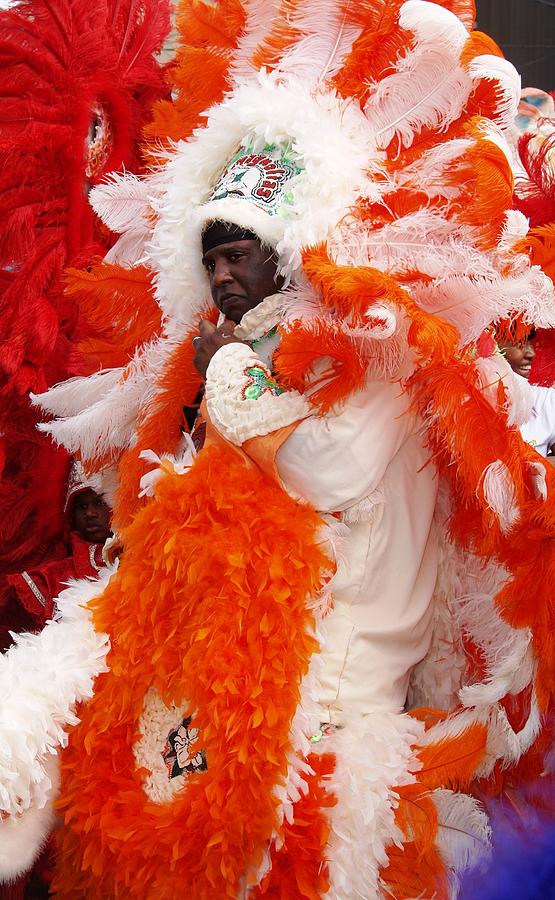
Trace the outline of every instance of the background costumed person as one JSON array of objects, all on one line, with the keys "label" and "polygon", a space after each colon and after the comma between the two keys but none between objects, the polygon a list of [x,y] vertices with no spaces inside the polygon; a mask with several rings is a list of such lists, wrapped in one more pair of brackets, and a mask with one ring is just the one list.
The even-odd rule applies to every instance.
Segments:
[{"label": "background costumed person", "polygon": [[95,577],[104,565],[102,554],[103,547],[110,534],[110,510],[100,493],[100,479],[96,475],[88,480],[78,463],[73,463],[67,488],[64,511],[66,515],[68,536],[67,545],[68,554],[65,558],[50,560],[34,570],[7,576],[2,587],[0,614],[1,627],[0,636],[0,646],[3,651],[12,643],[10,632],[39,631],[55,612],[55,598],[71,579]]},{"label": "background costumed person", "polygon": [[[515,207],[528,217],[531,227],[523,245],[535,263],[541,266],[553,280],[555,273],[553,247],[555,220],[555,166],[554,162],[555,126],[554,100],[551,95],[534,88],[525,88],[522,92],[519,114],[509,134],[514,149]],[[555,332],[551,329],[538,329],[534,338],[534,359],[529,377],[531,384],[551,388],[555,383]],[[545,401],[538,404],[544,407],[547,394],[543,391],[535,391]],[[504,335],[506,341],[511,341],[510,331]],[[521,330],[520,339],[525,337],[525,331]]]},{"label": "background costumed person", "polygon": [[[65,638],[65,669],[56,691],[41,698],[42,722],[28,726],[8,710],[1,729],[6,773],[0,846],[20,847],[30,819],[50,804],[57,788],[49,751],[63,743],[62,722],[74,725],[60,757],[60,847],[54,889],[59,897],[174,897],[186,886],[191,897],[445,897],[456,894],[458,875],[488,850],[488,820],[473,794],[504,791],[542,770],[555,678],[555,647],[552,637],[553,475],[517,433],[530,411],[504,360],[475,352],[485,328],[517,314],[527,327],[555,325],[553,284],[523,251],[529,221],[512,207],[513,185],[508,148],[498,127],[512,122],[519,96],[518,76],[487,37],[471,31],[475,12],[470,2],[371,2],[353,4],[222,3],[216,10],[185,3],[181,25],[188,40],[174,74],[190,106],[162,104],[154,124],[174,139],[148,179],[115,178],[92,195],[93,208],[123,236],[113,250],[123,285],[130,267],[145,281],[141,310],[150,310],[154,293],[165,319],[126,367],[61,385],[37,399],[58,420],[45,427],[92,470],[118,466],[115,522],[124,550],[117,567],[59,596],[60,618],[35,637],[21,638],[1,661],[0,680],[11,676],[19,706],[33,696],[32,683],[47,665],[46,646]],[[247,294],[236,270],[249,240],[276,260],[278,291],[237,311]],[[206,443],[196,458],[183,432],[183,405],[192,406],[201,382],[192,357],[205,374]],[[241,229],[242,239],[231,245],[213,241],[216,221]],[[403,597],[379,593],[407,580],[403,621],[392,606]],[[143,203],[141,216],[128,217],[130,192]],[[422,491],[422,510],[397,498]],[[531,603],[527,586],[532,573],[543,572]],[[215,321],[212,297],[232,323]],[[366,614],[375,600],[379,615],[367,628]],[[227,294],[217,283],[226,262]],[[140,246],[149,272],[136,266]],[[345,669],[336,669],[341,645]]]}]

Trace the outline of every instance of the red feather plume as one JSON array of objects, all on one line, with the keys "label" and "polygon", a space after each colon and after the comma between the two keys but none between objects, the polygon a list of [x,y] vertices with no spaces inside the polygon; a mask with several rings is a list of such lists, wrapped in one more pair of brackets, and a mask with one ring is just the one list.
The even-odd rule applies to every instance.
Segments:
[{"label": "red feather plume", "polygon": [[77,332],[78,310],[72,297],[63,295],[62,269],[105,252],[113,239],[97,222],[87,200],[88,190],[110,170],[124,166],[133,170],[140,167],[138,144],[153,103],[167,92],[163,70],[155,58],[169,29],[169,5],[163,0],[22,0],[15,8],[0,13],[0,228],[0,429],[3,445],[4,466],[0,490],[0,570],[14,570],[36,561],[62,532],[62,506],[41,503],[45,484],[52,484],[54,447],[35,431],[36,416],[29,406],[28,392],[38,392],[77,372],[72,345]]}]

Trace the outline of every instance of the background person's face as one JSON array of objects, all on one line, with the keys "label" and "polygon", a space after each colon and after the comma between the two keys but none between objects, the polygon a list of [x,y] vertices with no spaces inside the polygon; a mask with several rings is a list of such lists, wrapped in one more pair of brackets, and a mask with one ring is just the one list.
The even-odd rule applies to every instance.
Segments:
[{"label": "background person's face", "polygon": [[250,239],[233,241],[218,246],[206,252],[203,258],[203,262],[209,277],[212,297],[217,308],[230,320],[237,324],[248,310],[255,308],[263,299],[275,293],[283,283],[283,279],[276,279],[276,263],[268,250],[263,249],[259,241]]},{"label": "background person's face", "polygon": [[528,379],[530,376],[532,362],[535,356],[535,352],[529,340],[519,344],[515,344],[504,342],[500,342],[498,346],[509,364],[514,371],[521,376]]},{"label": "background person's face", "polygon": [[71,524],[73,529],[79,533],[82,538],[93,543],[104,543],[110,534],[110,524],[111,510],[100,495],[90,488],[78,494],[74,499],[71,512]]}]

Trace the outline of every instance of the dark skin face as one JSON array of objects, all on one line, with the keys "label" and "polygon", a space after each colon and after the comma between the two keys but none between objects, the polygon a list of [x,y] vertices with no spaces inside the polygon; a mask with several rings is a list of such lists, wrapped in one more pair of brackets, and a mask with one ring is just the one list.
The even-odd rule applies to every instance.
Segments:
[{"label": "dark skin face", "polygon": [[276,277],[276,263],[269,251],[263,248],[258,240],[235,240],[215,247],[204,255],[203,262],[209,278],[212,297],[216,306],[227,319],[218,329],[208,321],[200,322],[199,337],[194,338],[195,355],[194,364],[204,379],[209,362],[220,347],[232,342],[241,343],[233,335],[234,329],[245,313],[259,305],[265,298],[277,292],[283,284],[283,279]]},{"label": "dark skin face", "polygon": [[87,489],[76,496],[73,502],[71,512],[71,526],[83,539],[92,543],[104,543],[111,533],[110,525],[111,511],[101,496],[91,489]]},{"label": "dark skin face", "polygon": [[239,240],[220,245],[208,251],[203,258],[203,264],[208,274],[212,297],[217,308],[233,323],[239,324],[243,315],[249,310],[254,308],[266,297],[276,293],[282,283],[282,279],[276,279],[276,263],[268,250],[263,248],[258,240]]},{"label": "dark skin face", "polygon": [[535,356],[535,352],[533,348],[532,344],[529,340],[519,344],[515,344],[506,342],[500,342],[498,346],[513,370],[518,374],[527,379],[530,377],[531,367],[532,362]]}]

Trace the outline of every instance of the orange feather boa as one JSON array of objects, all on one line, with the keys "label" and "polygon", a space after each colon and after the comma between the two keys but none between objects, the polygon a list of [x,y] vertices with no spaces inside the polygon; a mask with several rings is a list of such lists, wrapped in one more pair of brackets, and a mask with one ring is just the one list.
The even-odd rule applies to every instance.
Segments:
[{"label": "orange feather boa", "polygon": [[[286,777],[292,718],[299,703],[300,683],[318,646],[314,635],[314,617],[307,600],[317,597],[331,566],[317,540],[321,521],[312,508],[298,504],[235,449],[225,445],[205,449],[185,477],[172,473],[158,480],[155,496],[123,533],[126,550],[119,568],[94,608],[95,627],[110,634],[109,672],[98,679],[94,700],[83,710],[62,759],[61,811],[66,823],[60,834],[59,866],[53,887],[61,898],[136,897],[165,900],[186,894],[195,898],[236,897],[244,875],[260,868],[272,837],[282,829],[274,790]],[[173,703],[194,713],[208,764],[208,771],[192,774],[170,804],[156,805],[143,791],[144,770],[138,769],[133,752],[146,693],[153,687],[168,706]],[[322,819],[310,848],[322,850],[326,835]],[[318,783],[311,786],[304,803],[319,806]],[[302,820],[285,836],[289,844],[298,843]],[[321,855],[313,863],[325,882],[325,864]],[[283,865],[279,869],[287,882],[298,877]]]}]

